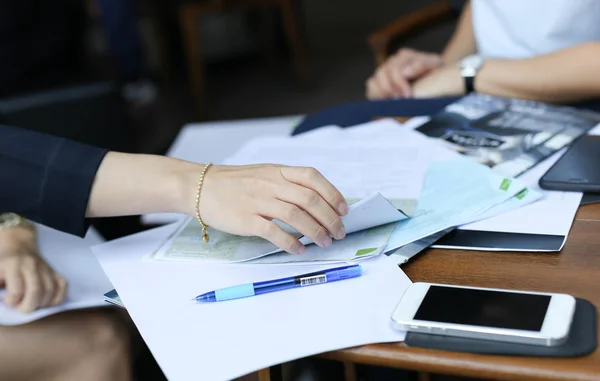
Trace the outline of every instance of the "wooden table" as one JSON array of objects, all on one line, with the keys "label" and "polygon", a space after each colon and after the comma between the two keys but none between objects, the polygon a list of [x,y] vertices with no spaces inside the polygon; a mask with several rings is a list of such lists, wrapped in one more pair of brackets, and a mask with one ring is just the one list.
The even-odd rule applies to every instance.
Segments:
[{"label": "wooden table", "polygon": [[[567,293],[587,299],[600,307],[600,204],[580,206],[565,247],[559,253],[487,252],[431,249],[414,258],[412,262],[402,267],[413,282],[419,281],[485,287],[492,287],[538,291]],[[498,380],[559,380],[564,381],[587,380],[600,380],[600,350],[586,357],[569,359],[512,357],[506,356],[476,355],[406,347],[400,343],[370,345],[325,353],[321,357],[346,362],[374,365],[443,374]]]}]

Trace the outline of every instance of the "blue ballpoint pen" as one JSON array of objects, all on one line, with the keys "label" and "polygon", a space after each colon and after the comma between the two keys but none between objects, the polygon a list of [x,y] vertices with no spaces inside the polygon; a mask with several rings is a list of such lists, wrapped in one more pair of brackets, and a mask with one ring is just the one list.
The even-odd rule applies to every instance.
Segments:
[{"label": "blue ballpoint pen", "polygon": [[283,290],[299,287],[309,286],[324,283],[337,281],[357,277],[362,275],[362,267],[357,264],[340,267],[320,271],[291,277],[233,286],[205,293],[194,298],[198,302],[215,302],[247,297]]}]

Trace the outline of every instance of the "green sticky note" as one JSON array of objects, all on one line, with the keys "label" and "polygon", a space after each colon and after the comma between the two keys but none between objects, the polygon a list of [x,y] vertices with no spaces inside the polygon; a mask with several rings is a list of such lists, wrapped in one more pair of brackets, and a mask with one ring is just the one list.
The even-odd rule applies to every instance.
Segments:
[{"label": "green sticky note", "polygon": [[377,250],[377,248],[368,248],[364,249],[361,249],[356,252],[356,256],[362,256],[373,252]]},{"label": "green sticky note", "polygon": [[528,192],[528,188],[526,188],[524,189],[516,195],[516,198],[520,200],[524,198],[527,194]]},{"label": "green sticky note", "polygon": [[510,185],[512,181],[510,179],[506,178],[504,178],[500,186],[500,189],[504,191],[507,191],[510,186]]}]

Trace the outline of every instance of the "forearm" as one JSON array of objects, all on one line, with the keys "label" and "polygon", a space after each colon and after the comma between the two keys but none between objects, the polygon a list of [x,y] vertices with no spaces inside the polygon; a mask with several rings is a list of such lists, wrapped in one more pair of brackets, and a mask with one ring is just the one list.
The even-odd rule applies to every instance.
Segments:
[{"label": "forearm", "polygon": [[196,186],[203,168],[201,165],[161,156],[147,155],[138,155],[110,152],[106,156],[99,168],[93,183],[86,213],[87,217],[119,216],[167,212],[193,214],[196,190]]},{"label": "forearm", "polygon": [[571,102],[600,96],[600,43],[594,42],[579,45],[556,52],[527,59],[513,60],[487,60],[477,76],[475,82],[475,88],[478,92],[505,97],[528,99],[546,102]]},{"label": "forearm", "polygon": [[476,52],[476,43],[473,30],[471,8],[470,4],[468,1],[464,7],[455,31],[445,48],[442,54],[442,57],[445,64],[453,64],[465,57]]}]

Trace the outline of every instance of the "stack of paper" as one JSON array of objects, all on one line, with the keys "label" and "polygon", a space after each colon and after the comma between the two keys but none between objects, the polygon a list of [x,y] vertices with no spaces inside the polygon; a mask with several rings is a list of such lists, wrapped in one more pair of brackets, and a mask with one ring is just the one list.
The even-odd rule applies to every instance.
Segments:
[{"label": "stack of paper", "polygon": [[399,222],[388,244],[388,250],[395,249],[444,230],[491,216],[516,208],[539,199],[539,193],[529,189],[520,181],[499,175],[483,165],[474,162],[466,158],[458,157],[451,160],[437,161],[431,163],[416,214],[409,220]]},{"label": "stack of paper", "polygon": [[328,351],[373,343],[403,341],[404,333],[395,331],[391,326],[390,316],[398,301],[411,282],[401,270],[386,256],[379,256],[362,262],[363,275],[358,278],[277,292],[224,302],[198,304],[191,301],[196,295],[219,288],[240,284],[280,278],[326,269],[324,265],[308,265],[302,269],[292,266],[250,266],[238,264],[226,265],[148,261],[142,260],[172,233],[174,226],[170,225],[103,244],[92,248],[104,270],[113,283],[129,313],[165,374],[170,380],[230,380],[259,369]]},{"label": "stack of paper", "polygon": [[378,255],[385,249],[389,238],[395,227],[392,223],[410,218],[415,212],[428,166],[427,146],[436,146],[417,132],[398,128],[395,122],[383,121],[347,130],[336,127],[329,127],[298,137],[270,137],[255,139],[248,143],[224,163],[234,165],[265,163],[315,167],[342,192],[351,205],[349,213],[342,220],[349,236],[327,248],[319,248],[288,226],[276,220],[284,229],[298,236],[307,247],[307,252],[300,256],[283,253],[268,241],[255,237],[240,237],[215,231],[211,232],[212,241],[207,244],[201,241],[200,226],[192,219],[185,219],[178,230],[151,257],[157,260],[164,260],[230,263],[242,262],[253,263],[290,263],[333,262],[359,260]]},{"label": "stack of paper", "polygon": [[[438,146],[418,132],[400,128],[396,122],[389,120],[383,120],[347,129],[331,126],[294,137],[268,137],[255,139],[247,143],[234,155],[225,161],[225,164],[236,165],[271,163],[294,166],[313,167],[320,171],[351,202],[369,197],[375,193],[379,193],[409,217],[413,214],[420,196],[429,161],[428,148]],[[449,154],[455,154],[446,149]]]},{"label": "stack of paper", "polygon": [[[539,188],[538,183],[541,176],[561,157],[565,150],[563,149],[517,178],[528,186],[530,192],[525,199],[513,200],[505,205],[494,209],[500,212],[493,215],[487,215],[474,222],[466,222],[460,226],[451,234],[438,240],[432,247],[485,250],[531,251],[544,252],[560,251],[564,245],[582,196],[580,192],[545,191]],[[428,121],[429,117],[417,117],[404,124],[405,128],[416,129]],[[589,134],[599,134],[600,130],[597,126]],[[534,195],[539,201],[531,200]]]},{"label": "stack of paper", "polygon": [[[200,226],[192,218],[184,219],[179,228],[151,257],[157,260],[192,261],[212,263],[234,263],[241,262],[259,264],[333,262],[360,260],[396,249],[457,226],[497,215],[515,209],[539,199],[540,195],[515,179],[499,175],[488,168],[439,145],[420,133],[406,128],[392,120],[381,120],[346,129],[330,126],[295,137],[264,137],[251,140],[224,163],[232,165],[267,163],[315,167],[338,188],[351,204],[350,212],[343,220],[349,236],[325,249],[318,247],[286,225],[279,223],[308,246],[307,252],[300,256],[284,253],[268,241],[255,237],[241,237],[213,231],[211,243],[202,243]],[[404,248],[403,255],[415,249]]]}]

